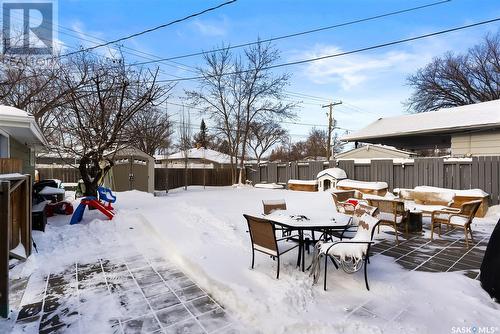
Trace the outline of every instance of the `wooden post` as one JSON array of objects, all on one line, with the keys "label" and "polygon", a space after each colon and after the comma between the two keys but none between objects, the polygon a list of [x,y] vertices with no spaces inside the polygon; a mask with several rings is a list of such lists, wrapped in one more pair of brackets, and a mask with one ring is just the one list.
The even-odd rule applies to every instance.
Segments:
[{"label": "wooden post", "polygon": [[0,181],[0,316],[6,318],[8,317],[9,311],[9,300],[8,296],[9,290],[9,257],[10,213],[10,181]]},{"label": "wooden post", "polygon": [[22,186],[22,193],[21,197],[23,201],[24,208],[23,209],[24,215],[22,223],[22,236],[21,240],[25,249],[27,257],[31,255],[32,251],[32,196],[32,182],[30,173],[25,175],[25,180]]}]

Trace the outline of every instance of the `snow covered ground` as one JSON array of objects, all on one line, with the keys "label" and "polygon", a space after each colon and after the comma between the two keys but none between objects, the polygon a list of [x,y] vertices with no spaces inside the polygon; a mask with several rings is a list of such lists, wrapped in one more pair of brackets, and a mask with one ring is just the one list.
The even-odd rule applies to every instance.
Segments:
[{"label": "snow covered ground", "polygon": [[[276,263],[264,254],[257,254],[255,269],[250,269],[251,255],[250,240],[242,213],[261,213],[263,200],[286,199],[288,209],[322,215],[336,211],[328,194],[265,189],[224,187],[214,188],[191,187],[186,191],[180,189],[169,192],[167,196],[157,197],[137,191],[118,193],[117,214],[112,222],[100,221],[98,212],[86,213],[82,225],[68,226],[69,217],[59,216],[52,220],[45,235],[35,234],[40,252],[12,271],[11,275],[21,277],[34,272],[38,274],[59,269],[77,258],[93,257],[103,252],[118,256],[125,254],[133,247],[147,253],[155,253],[167,258],[194,280],[243,325],[238,331],[269,333],[452,333],[463,328],[488,327],[500,333],[500,305],[493,302],[480,287],[478,281],[467,277],[458,272],[432,273],[405,270],[390,258],[382,255],[373,257],[369,266],[370,292],[365,289],[362,271],[351,275],[329,268],[328,291],[323,291],[321,284],[312,286],[312,277],[295,267],[296,251],[288,252],[282,260],[280,279],[275,279]],[[477,221],[475,230],[491,231],[500,215],[500,210],[494,208],[486,218]],[[0,322],[0,331],[7,326]]]}]

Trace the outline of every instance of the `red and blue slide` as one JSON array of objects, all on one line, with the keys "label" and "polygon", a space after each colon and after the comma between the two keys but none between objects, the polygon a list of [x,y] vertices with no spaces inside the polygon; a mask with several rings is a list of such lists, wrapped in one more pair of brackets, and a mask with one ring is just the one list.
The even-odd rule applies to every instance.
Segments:
[{"label": "red and blue slide", "polygon": [[[113,195],[110,189],[102,187],[98,187],[98,191],[100,200],[93,196],[89,196],[82,198],[80,203],[74,212],[70,222],[71,225],[78,224],[82,220],[85,209],[88,206],[96,209],[103,213],[110,221],[114,217],[115,213],[111,203],[115,203],[117,197]],[[106,206],[103,202],[107,202]]]}]

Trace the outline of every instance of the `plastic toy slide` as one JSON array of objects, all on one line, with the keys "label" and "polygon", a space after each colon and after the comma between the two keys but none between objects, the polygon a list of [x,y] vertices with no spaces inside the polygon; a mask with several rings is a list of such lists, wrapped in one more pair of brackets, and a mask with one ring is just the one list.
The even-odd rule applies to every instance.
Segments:
[{"label": "plastic toy slide", "polygon": [[[92,207],[98,210],[104,214],[110,221],[114,216],[115,214],[111,205],[112,202],[113,204],[116,200],[116,196],[113,195],[110,189],[102,187],[99,187],[98,191],[100,199],[99,201],[96,197],[89,196],[82,198],[80,203],[74,212],[70,222],[71,225],[79,223],[82,220],[85,209],[87,206]],[[107,202],[107,204],[104,203]]]}]

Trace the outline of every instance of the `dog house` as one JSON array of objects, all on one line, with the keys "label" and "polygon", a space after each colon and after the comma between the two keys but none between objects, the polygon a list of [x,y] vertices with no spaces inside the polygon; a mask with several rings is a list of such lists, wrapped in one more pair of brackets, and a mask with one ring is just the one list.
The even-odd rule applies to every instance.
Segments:
[{"label": "dog house", "polygon": [[347,178],[345,171],[339,168],[329,168],[322,171],[317,174],[318,191],[325,191],[336,187],[337,181],[342,180]]}]

